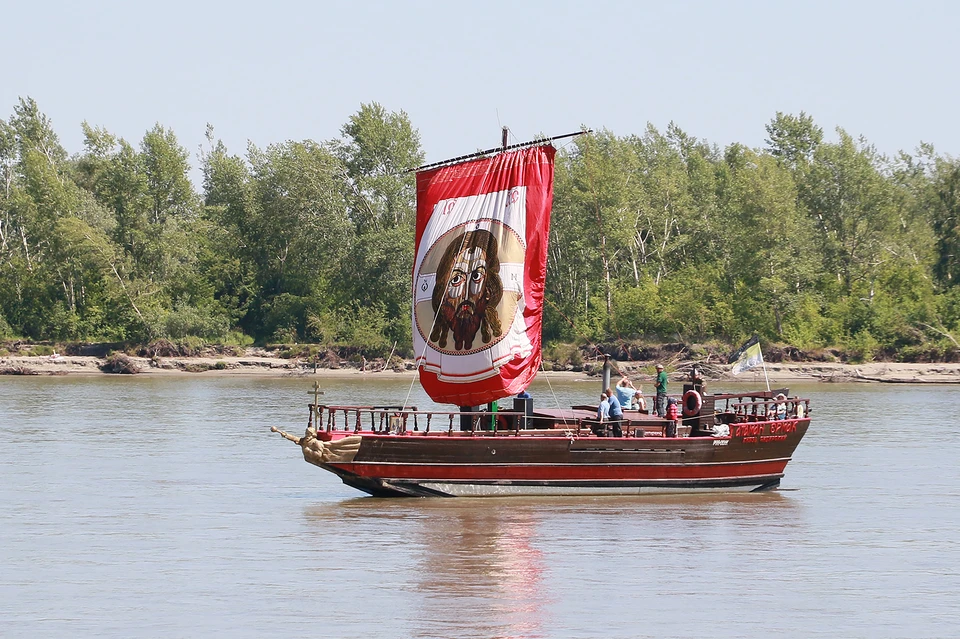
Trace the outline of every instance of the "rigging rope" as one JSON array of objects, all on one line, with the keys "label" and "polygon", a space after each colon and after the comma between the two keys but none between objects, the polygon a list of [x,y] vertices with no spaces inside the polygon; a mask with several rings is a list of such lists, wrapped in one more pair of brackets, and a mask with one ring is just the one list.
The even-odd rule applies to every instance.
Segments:
[{"label": "rigging rope", "polygon": [[564,431],[568,438],[575,441],[579,436],[579,427],[577,428],[577,432],[575,435],[567,425],[568,419],[560,406],[559,401],[550,381],[550,377],[546,370],[542,357],[541,358],[541,369],[544,373],[544,377],[555,403],[560,411],[561,420],[565,426]]}]

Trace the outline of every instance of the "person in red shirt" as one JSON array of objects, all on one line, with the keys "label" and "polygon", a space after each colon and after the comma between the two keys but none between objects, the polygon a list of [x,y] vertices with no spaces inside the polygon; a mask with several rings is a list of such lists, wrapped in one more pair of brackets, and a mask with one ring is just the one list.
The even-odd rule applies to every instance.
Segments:
[{"label": "person in red shirt", "polygon": [[676,437],[678,421],[680,418],[680,411],[675,398],[669,398],[667,401],[667,407],[665,419],[669,420],[666,428],[665,437]]}]

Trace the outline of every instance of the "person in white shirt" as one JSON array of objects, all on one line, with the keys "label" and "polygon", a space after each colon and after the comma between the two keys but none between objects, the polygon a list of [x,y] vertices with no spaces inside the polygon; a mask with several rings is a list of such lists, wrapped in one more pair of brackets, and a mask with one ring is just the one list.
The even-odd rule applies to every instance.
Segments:
[{"label": "person in white shirt", "polygon": [[631,406],[632,410],[638,410],[642,411],[647,409],[645,399],[642,393],[642,387],[638,387],[632,399]]}]

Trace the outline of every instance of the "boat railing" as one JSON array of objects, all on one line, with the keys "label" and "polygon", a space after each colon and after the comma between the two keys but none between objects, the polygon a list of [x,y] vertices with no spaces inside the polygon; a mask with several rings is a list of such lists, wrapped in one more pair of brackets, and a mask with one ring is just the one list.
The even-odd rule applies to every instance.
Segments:
[{"label": "boat railing", "polygon": [[806,398],[786,398],[781,400],[773,399],[754,400],[729,404],[726,413],[732,413],[735,421],[764,421],[778,419],[796,419],[808,417],[810,413],[810,400]]},{"label": "boat railing", "polygon": [[[488,411],[423,411],[414,406],[399,405],[377,406],[310,404],[309,427],[319,431],[352,431],[356,433],[366,430],[376,433],[393,434],[444,432],[450,436],[457,431],[465,434],[481,436],[507,432],[518,436],[526,427],[530,416],[521,411],[508,410]],[[725,408],[715,413],[722,422],[740,422],[803,418],[810,415],[810,400],[805,398],[772,399],[745,396],[729,397]],[[573,429],[590,428],[589,420],[579,420]],[[685,424],[694,417],[688,417],[683,420]],[[743,399],[746,401],[729,401],[734,399]]]},{"label": "boat railing", "polygon": [[456,421],[463,425],[465,418],[471,427],[460,430],[466,433],[484,434],[507,430],[518,434],[526,416],[524,412],[508,410],[490,411],[423,411],[414,406],[369,406],[310,404],[310,417],[308,427],[315,427],[316,431],[347,431],[360,432],[366,428],[374,433],[401,434],[412,432],[430,433],[445,426],[447,434],[453,434]]}]

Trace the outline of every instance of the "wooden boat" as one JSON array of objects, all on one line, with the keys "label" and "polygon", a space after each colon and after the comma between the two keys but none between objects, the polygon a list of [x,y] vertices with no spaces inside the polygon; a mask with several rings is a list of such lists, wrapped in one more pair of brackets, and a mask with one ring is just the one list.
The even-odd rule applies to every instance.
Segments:
[{"label": "wooden boat", "polygon": [[[519,397],[540,368],[540,332],[553,173],[553,147],[546,141],[496,149],[421,169],[417,175],[417,244],[413,283],[413,333],[421,384],[434,401],[454,405],[450,411],[425,411],[407,406],[351,406],[320,403],[318,389],[303,438],[272,429],[300,446],[305,460],[339,476],[344,483],[375,496],[623,495],[707,491],[761,491],[776,488],[809,423],[809,399],[790,397],[786,389],[711,396],[697,379],[683,387],[683,418],[677,421],[628,410],[619,424],[598,421],[596,405],[536,410],[532,399]],[[501,411],[498,402],[513,397],[512,409]]]},{"label": "wooden boat", "polygon": [[[303,438],[280,433],[301,446],[305,460],[338,475],[344,483],[375,496],[458,496],[623,495],[723,491],[764,491],[778,487],[785,468],[809,425],[809,400],[801,398],[775,399],[784,389],[737,394],[705,395],[697,415],[684,417],[675,437],[664,437],[669,420],[636,411],[625,411],[621,438],[609,436],[609,423],[597,423],[595,408],[535,410],[530,400],[516,400],[514,410],[496,412],[422,411],[412,408],[310,404],[310,421]],[[776,406],[785,404],[788,415],[780,420]]]}]

